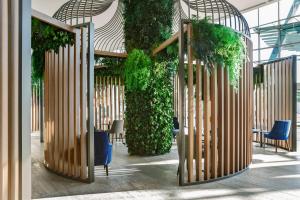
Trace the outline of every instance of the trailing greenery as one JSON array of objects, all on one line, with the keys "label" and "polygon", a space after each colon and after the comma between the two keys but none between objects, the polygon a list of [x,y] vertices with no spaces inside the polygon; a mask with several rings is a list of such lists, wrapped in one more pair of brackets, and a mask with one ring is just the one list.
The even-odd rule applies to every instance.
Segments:
[{"label": "trailing greenery", "polygon": [[53,26],[47,24],[38,20],[39,19],[32,18],[32,35],[31,39],[32,49],[32,80],[34,81],[43,78],[44,69],[45,65],[45,52],[52,50],[58,54],[59,47],[64,47],[67,45],[74,45],[74,34],[64,31]]},{"label": "trailing greenery", "polygon": [[157,47],[162,42],[170,37],[172,33],[173,7],[174,2],[171,0],[124,0],[125,9],[124,14],[125,44],[127,52],[130,52],[134,49],[141,49],[150,54],[153,48]]},{"label": "trailing greenery", "polygon": [[[125,92],[126,98],[126,140],[128,147],[129,154],[142,155],[152,155],[163,154],[170,151],[172,144],[172,135],[173,123],[172,119],[173,115],[173,94],[172,96],[173,89],[172,82],[170,77],[174,71],[174,64],[169,62],[157,62],[152,65],[153,70],[151,70],[151,78],[148,86],[146,90],[130,91],[126,89]],[[127,88],[127,85],[124,86]]]},{"label": "trailing greenery", "polygon": [[221,25],[217,25],[210,23],[208,19],[204,19],[200,20],[192,20],[193,28],[193,32],[192,45],[194,52],[194,56],[207,64],[209,70],[216,65],[225,66],[229,73],[230,84],[237,88],[239,82],[241,65],[245,57],[245,45],[241,36],[241,35],[229,28]]},{"label": "trailing greenery", "polygon": [[100,68],[95,69],[94,75],[97,76],[107,77],[110,76],[119,77],[123,77],[124,71],[124,59],[118,58],[111,58],[95,57],[95,64],[101,66],[105,66]]},{"label": "trailing greenery", "polygon": [[124,74],[125,78],[125,85],[127,90],[130,91],[141,91],[145,90],[148,86],[150,81],[150,75],[152,62],[149,56],[148,56],[141,50],[134,49],[128,56],[128,57],[125,63],[125,70]]}]

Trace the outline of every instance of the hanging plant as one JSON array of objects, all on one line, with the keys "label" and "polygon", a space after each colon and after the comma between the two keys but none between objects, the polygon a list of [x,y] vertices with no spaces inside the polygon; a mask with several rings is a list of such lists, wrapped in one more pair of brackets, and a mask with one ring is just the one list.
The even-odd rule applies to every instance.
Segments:
[{"label": "hanging plant", "polygon": [[45,60],[44,55],[45,57],[45,52],[53,50],[54,52],[58,53],[60,47],[64,47],[67,45],[74,45],[74,34],[69,32],[64,31],[55,27],[40,21],[38,19],[32,18],[32,35],[31,39],[32,49],[32,79],[33,81],[37,80],[42,79],[44,71]]},{"label": "hanging plant", "polygon": [[192,20],[193,30],[192,47],[194,51],[194,56],[204,62],[207,66],[210,71],[212,67],[220,65],[224,67],[228,70],[230,83],[235,87],[239,87],[238,86],[240,75],[241,66],[245,57],[245,44],[241,35],[229,28],[221,25],[217,25],[210,23],[208,19],[204,19],[200,20]]},{"label": "hanging plant", "polygon": [[149,84],[150,80],[151,67],[152,63],[150,57],[145,54],[144,51],[135,49],[128,55],[128,57],[125,63],[125,69],[124,73],[125,77],[125,86],[128,91],[142,91],[146,89]]},{"label": "hanging plant", "polygon": [[94,71],[95,76],[100,76],[105,77],[112,76],[117,77],[115,76],[122,77],[123,77],[124,73],[124,59],[120,58],[110,58],[96,57],[95,55],[95,64],[99,66],[103,66],[103,67],[95,69],[95,73]]}]

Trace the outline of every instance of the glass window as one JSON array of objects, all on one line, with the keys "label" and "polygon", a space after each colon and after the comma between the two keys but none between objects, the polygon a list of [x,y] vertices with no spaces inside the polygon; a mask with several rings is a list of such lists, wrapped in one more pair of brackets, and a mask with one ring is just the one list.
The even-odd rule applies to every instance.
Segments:
[{"label": "glass window", "polygon": [[276,28],[272,27],[265,27],[260,29],[260,48],[275,47],[273,46],[279,45],[278,41],[279,37],[278,30]]},{"label": "glass window", "polygon": [[270,60],[274,60],[274,59],[278,58],[279,54],[279,48],[277,47],[275,48],[271,48],[263,49],[260,51],[261,55],[261,61],[266,62]]},{"label": "glass window", "polygon": [[258,56],[258,50],[254,50],[253,53],[253,59],[254,63],[258,62],[259,61]]},{"label": "glass window", "polygon": [[287,57],[293,55],[299,55],[300,53],[300,43],[295,44],[285,45],[281,47],[281,57]]},{"label": "glass window", "polygon": [[[287,18],[289,13],[292,8],[292,7],[294,0],[281,0],[280,3],[280,19],[284,19]],[[281,22],[284,23],[284,21]]]},{"label": "glass window", "polygon": [[243,15],[248,23],[249,27],[251,28],[257,26],[258,26],[258,9],[257,9],[244,13],[243,14]]},{"label": "glass window", "polygon": [[281,33],[282,44],[284,45],[285,44],[295,43],[300,42],[300,34],[299,32],[300,28],[300,24],[287,24],[282,26]]},{"label": "glass window", "polygon": [[251,37],[253,44],[253,49],[258,49],[259,48],[258,45],[258,34],[254,33],[250,35],[252,36]]},{"label": "glass window", "polygon": [[271,22],[278,21],[278,2],[275,2],[268,5],[264,6],[260,8],[259,9],[259,25],[263,25]]}]

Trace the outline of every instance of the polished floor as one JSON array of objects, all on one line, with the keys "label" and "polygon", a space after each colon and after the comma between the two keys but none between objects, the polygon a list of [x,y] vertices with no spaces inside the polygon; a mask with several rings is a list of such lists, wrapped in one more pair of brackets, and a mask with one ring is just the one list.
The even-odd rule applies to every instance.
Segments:
[{"label": "polished floor", "polygon": [[178,163],[176,146],[173,147],[171,153],[163,156],[147,157],[128,156],[126,148],[122,143],[115,143],[113,149],[113,159],[110,169],[110,174],[107,178],[102,167],[96,167],[96,181],[92,184],[81,183],[63,178],[51,173],[44,168],[42,163],[43,147],[39,142],[39,138],[37,134],[32,134],[32,195],[34,199],[43,198],[51,200],[103,200],[110,199],[120,200],[135,199],[139,200],[154,199],[162,199],[166,200],[181,199],[262,199],[266,200],[273,199],[300,199],[300,153],[288,153],[284,151],[275,154],[273,148],[262,149],[257,147],[254,148],[254,159],[250,169],[239,175],[216,182],[206,184],[183,187],[177,186],[177,181],[176,172]]}]

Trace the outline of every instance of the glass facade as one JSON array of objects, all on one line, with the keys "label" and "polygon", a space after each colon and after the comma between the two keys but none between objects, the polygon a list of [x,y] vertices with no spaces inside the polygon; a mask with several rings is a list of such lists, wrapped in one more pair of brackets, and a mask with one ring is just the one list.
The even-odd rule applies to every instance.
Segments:
[{"label": "glass facade", "polygon": [[[253,42],[254,52],[254,64],[256,65],[260,63],[265,62],[279,58],[285,57],[293,55],[300,55],[300,0],[278,0],[255,9],[242,13],[248,22],[251,29],[251,37]],[[299,83],[300,81],[300,73],[298,76]]]}]

